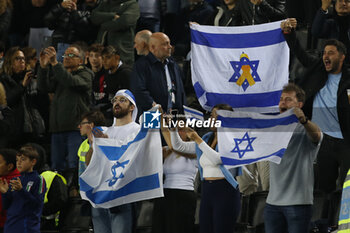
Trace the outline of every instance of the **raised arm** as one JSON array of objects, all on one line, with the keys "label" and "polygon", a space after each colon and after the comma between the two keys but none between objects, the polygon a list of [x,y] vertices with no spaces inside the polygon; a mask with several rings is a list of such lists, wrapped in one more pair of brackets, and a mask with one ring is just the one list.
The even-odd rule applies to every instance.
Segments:
[{"label": "raised arm", "polygon": [[308,66],[312,65],[320,60],[319,57],[313,56],[305,51],[300,44],[300,43],[296,36],[295,29],[297,25],[297,20],[294,18],[289,18],[287,19],[281,23],[281,27],[282,31],[290,49],[291,53],[295,54],[297,58],[302,64],[302,65],[307,67]]},{"label": "raised arm", "polygon": [[192,140],[195,141],[195,142],[202,151],[203,152],[202,156],[204,156],[208,158],[211,162],[217,165],[222,164],[222,162],[219,153],[217,152],[213,149],[205,142],[202,139],[193,129],[189,129],[187,132],[187,136]]},{"label": "raised arm", "polygon": [[303,125],[307,132],[307,134],[311,140],[312,142],[317,143],[321,140],[322,134],[320,128],[314,123],[309,120],[308,119],[305,115],[303,111],[299,108],[294,108],[294,113],[297,117],[298,118],[300,123],[303,124]]},{"label": "raised arm", "polygon": [[194,154],[196,153],[196,143],[192,141],[190,142],[184,142],[180,137],[177,131],[170,131],[171,141],[171,145],[172,143],[173,150],[183,153]]}]

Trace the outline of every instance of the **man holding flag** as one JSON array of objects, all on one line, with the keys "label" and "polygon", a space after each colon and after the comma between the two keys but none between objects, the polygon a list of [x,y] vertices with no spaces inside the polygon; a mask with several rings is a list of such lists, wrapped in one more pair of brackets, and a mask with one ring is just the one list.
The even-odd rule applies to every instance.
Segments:
[{"label": "man holding flag", "polygon": [[87,169],[80,177],[80,188],[82,198],[88,200],[94,208],[92,210],[92,217],[94,228],[94,232],[101,233],[132,233],[133,218],[132,203],[137,201],[162,196],[161,173],[162,160],[160,155],[158,160],[156,154],[161,154],[161,146],[159,133],[143,129],[135,121],[137,114],[137,109],[134,96],[129,90],[124,89],[118,91],[112,101],[115,120],[113,126],[109,127],[103,132],[102,129],[94,128],[89,136],[90,149],[87,153],[86,158]]},{"label": "man holding flag", "polygon": [[313,171],[313,163],[316,157],[323,136],[318,126],[306,117],[301,109],[305,100],[305,94],[303,90],[294,84],[288,84],[283,88],[279,103],[280,114],[294,107],[294,112],[299,120],[299,122],[294,131],[280,164],[270,162],[270,190],[267,199],[264,211],[265,229],[267,233],[279,233],[283,232],[296,233],[307,233],[312,214],[314,176]]}]

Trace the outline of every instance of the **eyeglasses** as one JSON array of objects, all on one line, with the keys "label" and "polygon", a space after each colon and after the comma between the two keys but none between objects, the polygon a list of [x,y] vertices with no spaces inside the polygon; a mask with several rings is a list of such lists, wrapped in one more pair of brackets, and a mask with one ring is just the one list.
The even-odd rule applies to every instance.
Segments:
[{"label": "eyeglasses", "polygon": [[119,98],[113,97],[115,98],[111,99],[111,103],[113,104],[117,102],[121,103],[125,103],[129,100],[128,99],[123,97]]},{"label": "eyeglasses", "polygon": [[86,124],[90,124],[92,122],[82,122],[78,125],[81,126],[82,126]]},{"label": "eyeglasses", "polygon": [[63,58],[70,57],[68,58],[80,57],[78,55],[71,53],[67,54],[65,54],[61,57]]},{"label": "eyeglasses", "polygon": [[19,61],[25,61],[25,57],[22,57],[18,56],[14,58],[16,59],[14,60]]}]

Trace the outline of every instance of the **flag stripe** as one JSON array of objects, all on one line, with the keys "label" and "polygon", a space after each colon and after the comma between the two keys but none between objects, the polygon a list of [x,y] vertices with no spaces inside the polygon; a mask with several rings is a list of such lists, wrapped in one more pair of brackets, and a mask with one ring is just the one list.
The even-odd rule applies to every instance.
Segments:
[{"label": "flag stripe", "polygon": [[278,105],[282,90],[275,91],[262,93],[246,94],[230,94],[210,93],[206,93],[198,81],[196,84],[195,82],[194,88],[198,98],[199,98],[205,93],[207,101],[206,105],[210,106],[214,106],[218,104],[224,104],[222,103],[229,104],[232,108],[253,107],[263,107],[276,106]]},{"label": "flag stripe", "polygon": [[234,159],[225,157],[221,157],[222,163],[225,165],[231,166],[235,166],[239,165],[240,166],[243,164],[249,164],[257,162],[263,159],[270,158],[268,157],[276,156],[280,158],[282,158],[283,155],[286,149],[284,148],[283,148],[278,151],[269,155],[265,156],[257,157],[259,158],[249,159]]},{"label": "flag stripe", "polygon": [[133,141],[132,141],[125,145],[123,145],[119,147],[114,146],[110,146],[98,145],[101,150],[102,150],[104,154],[108,159],[113,161],[118,160],[120,159],[131,144],[139,141],[145,138],[147,134],[148,130],[148,128],[142,128]]},{"label": "flag stripe", "polygon": [[136,193],[155,189],[160,187],[159,178],[158,173],[156,173],[151,175],[137,178],[118,190],[112,191],[106,191],[108,190],[93,192],[94,191],[93,187],[89,186],[84,180],[80,178],[80,190],[84,192],[89,199],[96,204],[102,204],[106,202],[115,200],[115,199]]},{"label": "flag stripe", "polygon": [[285,41],[284,37],[280,28],[274,30],[259,32],[252,33],[230,34],[222,34],[201,32],[193,29],[191,29],[191,38],[193,43],[210,47],[217,48],[224,48],[233,49],[246,48],[267,46],[283,42]]},{"label": "flag stripe", "polygon": [[203,113],[197,112],[189,109],[184,106],[184,111],[190,113],[191,113],[198,116],[203,118]]},{"label": "flag stripe", "polygon": [[200,98],[204,93],[205,95],[205,91],[202,87],[199,82],[196,82],[194,85],[194,89],[198,98]]},{"label": "flag stripe", "polygon": [[239,118],[223,117],[219,115],[217,119],[221,121],[221,127],[231,128],[256,129],[269,128],[281,125],[287,125],[298,122],[298,121],[297,117],[293,114],[286,117],[271,119],[261,119],[243,118]]}]

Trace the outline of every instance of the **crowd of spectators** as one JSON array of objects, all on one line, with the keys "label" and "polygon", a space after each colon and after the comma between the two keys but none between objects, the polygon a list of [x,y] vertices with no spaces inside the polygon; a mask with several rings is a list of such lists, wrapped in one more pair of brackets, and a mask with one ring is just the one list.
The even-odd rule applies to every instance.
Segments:
[{"label": "crowd of spectators", "polygon": [[[239,26],[261,24],[290,18],[282,29],[291,52],[305,68],[304,77],[298,77],[297,82],[305,92],[305,103],[303,109],[307,117],[318,125],[324,135],[317,159],[315,188],[323,191],[327,196],[324,205],[329,206],[331,193],[340,188],[350,167],[350,135],[350,106],[349,101],[350,79],[348,71],[350,44],[350,0],[335,0],[303,1],[304,11],[299,10],[297,1],[288,0],[94,0],[0,0],[0,148],[18,149],[27,143],[38,143],[44,152],[28,157],[32,160],[38,160],[47,153],[46,163],[50,166],[47,170],[57,171],[61,176],[51,185],[54,175],[45,175],[51,177],[50,186],[78,197],[77,177],[85,168],[85,155],[87,151],[85,124],[99,124],[104,121],[105,126],[111,126],[115,120],[113,98],[120,89],[129,89],[134,94],[139,115],[158,103],[167,114],[175,109],[182,114],[184,105],[199,106],[192,87],[190,70],[188,66],[190,57],[190,23],[218,26]],[[258,191],[268,191],[270,187],[268,161],[248,166],[238,180],[241,194],[248,195]],[[306,52],[296,36],[298,30],[305,27],[314,39],[333,39],[320,49],[324,53],[322,58],[313,56]],[[44,211],[46,216],[57,213],[59,206],[50,212],[45,207],[48,201],[46,196]],[[178,157],[169,144],[170,149],[164,156],[174,159]],[[163,215],[157,213],[155,223],[160,228]],[[14,152],[5,150],[1,155],[11,157]],[[325,209],[322,217],[327,219],[329,214]],[[165,204],[158,201],[156,210]],[[174,195],[170,184],[168,194]],[[170,159],[163,165],[169,168]],[[102,113],[96,119],[96,111]],[[157,232],[172,232],[165,229]],[[184,153],[195,154],[194,150]],[[228,213],[236,218],[236,213]],[[182,163],[193,164],[187,160]],[[62,200],[68,200],[64,194]]]}]

